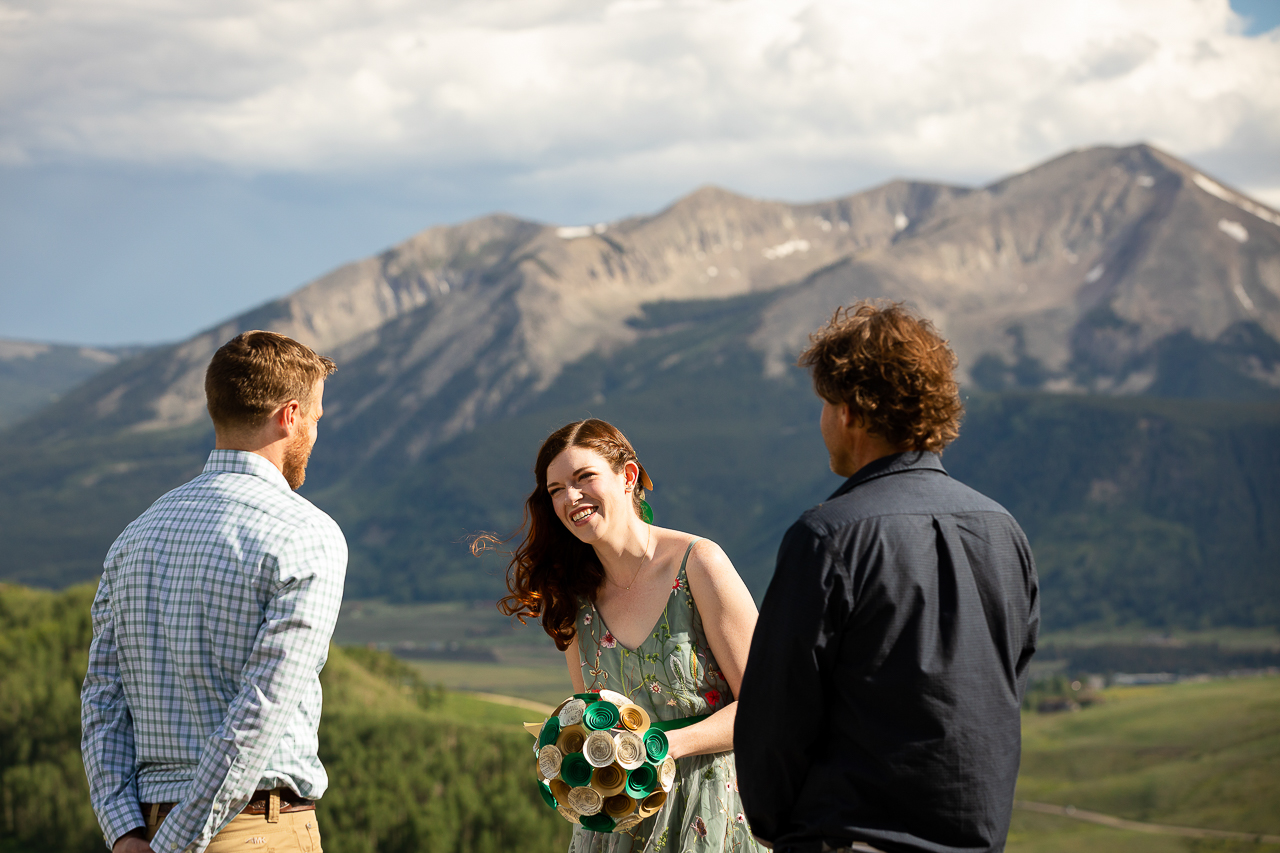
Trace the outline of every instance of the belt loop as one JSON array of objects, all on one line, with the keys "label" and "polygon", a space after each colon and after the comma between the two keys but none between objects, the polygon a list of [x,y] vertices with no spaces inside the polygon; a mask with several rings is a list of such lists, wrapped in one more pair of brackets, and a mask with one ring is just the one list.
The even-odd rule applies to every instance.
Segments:
[{"label": "belt loop", "polygon": [[152,803],[149,810],[150,814],[149,813],[148,823],[150,826],[154,826],[158,824],[159,803]]},{"label": "belt loop", "polygon": [[278,823],[280,818],[280,792],[278,788],[270,790],[268,800],[267,823]]}]

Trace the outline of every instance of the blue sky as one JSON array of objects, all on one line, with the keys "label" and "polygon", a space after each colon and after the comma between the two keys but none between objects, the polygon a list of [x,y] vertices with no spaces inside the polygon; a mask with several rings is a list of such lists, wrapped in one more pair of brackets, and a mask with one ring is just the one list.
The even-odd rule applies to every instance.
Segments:
[{"label": "blue sky", "polygon": [[973,1],[962,4],[913,0],[522,0],[287,0],[0,0],[0,337],[97,344],[172,341],[297,287],[345,261],[370,255],[428,226],[500,211],[558,224],[604,221],[655,210],[706,182],[754,195],[806,201],[853,192],[897,176],[980,184],[1078,146],[1150,141],[1276,207],[1280,197],[1280,0]]}]

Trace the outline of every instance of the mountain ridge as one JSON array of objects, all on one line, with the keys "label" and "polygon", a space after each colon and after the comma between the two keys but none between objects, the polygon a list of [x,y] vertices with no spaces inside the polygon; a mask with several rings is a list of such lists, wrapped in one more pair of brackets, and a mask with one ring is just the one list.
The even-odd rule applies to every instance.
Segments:
[{"label": "mountain ridge", "polygon": [[[378,388],[401,394],[396,410],[420,405],[485,357],[489,366],[468,376],[474,391],[446,418],[407,442],[412,456],[542,392],[567,363],[635,340],[627,322],[648,302],[718,298],[790,288],[795,297],[776,306],[753,339],[766,355],[766,372],[776,376],[818,321],[852,297],[907,299],[939,324],[961,357],[963,380],[985,355],[991,375],[1023,363],[1022,376],[1039,376],[1043,390],[1130,393],[1152,386],[1153,347],[1163,338],[1186,330],[1199,340],[1215,340],[1234,322],[1254,321],[1272,338],[1280,337],[1280,228],[1233,203],[1198,185],[1212,180],[1150,145],[1072,152],[979,189],[899,180],[840,198],[802,204],[750,199],[717,187],[702,187],[656,213],[593,226],[555,227],[496,213],[453,226],[435,226],[373,257],[347,264],[292,293],[119,368],[66,400],[100,422],[63,428],[162,430],[203,421],[202,368],[218,344],[245,328],[271,327],[347,360],[396,341],[401,350],[380,360]],[[373,408],[380,395],[374,390],[332,412],[338,422]],[[1253,371],[1260,382],[1279,387],[1270,362]],[[1244,242],[1214,225],[1243,228]],[[1170,216],[1191,221],[1180,230],[1166,225]]]},{"label": "mountain ridge", "polygon": [[[906,301],[937,322],[957,350],[965,391],[976,403],[947,464],[1028,522],[1063,624],[1086,612],[1110,619],[1278,619],[1280,594],[1264,568],[1280,561],[1280,511],[1263,484],[1280,475],[1280,409],[1280,230],[1266,210],[1159,150],[1143,145],[1073,152],[977,190],[901,180],[840,198],[805,204],[750,199],[705,186],[653,214],[592,225],[553,226],[499,214],[431,229],[188,339],[117,364],[3,434],[0,461],[0,576],[56,584],[89,578],[114,535],[156,496],[199,471],[211,440],[199,382],[214,347],[244,328],[274,328],[314,345],[340,363],[326,387],[326,417],[305,490],[349,532],[352,587],[360,596],[489,597],[502,586],[457,544],[476,529],[514,529],[537,441],[567,420],[593,415],[616,418],[662,478],[652,503],[683,527],[717,537],[758,587],[786,522],[832,489],[815,426],[816,401],[794,355],[837,306],[872,297]],[[1231,508],[1227,514],[1168,493],[1176,487]],[[1215,573],[1226,591],[1188,601],[1178,589],[1212,590]],[[1122,478],[1107,468],[1145,460]],[[1165,469],[1189,471],[1183,481],[1157,475]],[[1202,407],[1222,423],[1196,421]]]}]

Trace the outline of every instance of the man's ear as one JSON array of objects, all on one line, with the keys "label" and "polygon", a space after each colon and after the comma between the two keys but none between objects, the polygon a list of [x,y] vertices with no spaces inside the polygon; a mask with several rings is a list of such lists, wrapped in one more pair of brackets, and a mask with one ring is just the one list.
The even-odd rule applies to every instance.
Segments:
[{"label": "man's ear", "polygon": [[841,402],[836,408],[839,423],[844,429],[848,430],[862,425],[863,421],[862,417],[852,409],[847,402]]},{"label": "man's ear", "polygon": [[298,400],[290,400],[279,409],[272,419],[283,436],[291,435],[298,426],[301,419],[301,408]]}]

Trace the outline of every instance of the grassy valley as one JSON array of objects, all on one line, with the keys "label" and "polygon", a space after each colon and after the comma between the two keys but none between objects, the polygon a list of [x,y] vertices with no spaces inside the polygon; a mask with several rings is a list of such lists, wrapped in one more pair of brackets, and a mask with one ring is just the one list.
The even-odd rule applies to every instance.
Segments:
[{"label": "grassy valley", "polygon": [[[1075,713],[1025,715],[1023,757],[1017,792],[1018,799],[1074,807],[1148,823],[1280,835],[1280,678],[1272,676],[1159,686],[1111,688],[1100,693],[1101,703]],[[1257,849],[1241,842],[1143,834],[1093,825],[1068,818],[1016,810],[1008,848],[1013,853],[1068,853],[1072,851],[1196,851]]]},{"label": "grassy valley", "polygon": [[[449,661],[443,657],[406,662],[365,645],[334,648],[324,673],[325,707],[320,746],[332,783],[319,811],[327,851],[339,853],[404,853],[430,851],[564,850],[568,825],[542,805],[531,783],[530,742],[518,723],[539,718],[538,712],[443,689],[432,679],[467,678],[477,688],[554,702],[569,692],[562,662],[539,647],[539,638],[507,630],[467,640],[494,651],[494,661]],[[1073,807],[1146,823],[1280,835],[1280,677],[1272,676],[1143,687],[1112,687],[1097,691],[1094,704],[1073,713],[1023,714],[1024,750],[1017,795],[1022,801]],[[86,659],[92,586],[80,586],[58,593],[0,584],[0,802],[0,850],[4,853],[87,853],[101,849],[78,753],[78,690]],[[1133,832],[1025,810],[1015,810],[1008,848],[1012,853],[1141,852],[1168,853],[1253,850],[1257,844]],[[440,627],[466,625],[466,611],[395,608],[365,602],[346,606],[340,635],[374,641],[368,622],[384,626],[398,641],[429,648]],[[504,622],[477,611],[475,625],[504,628]],[[354,609],[367,610],[363,618],[350,618]],[[513,663],[523,653],[531,663]]]}]

